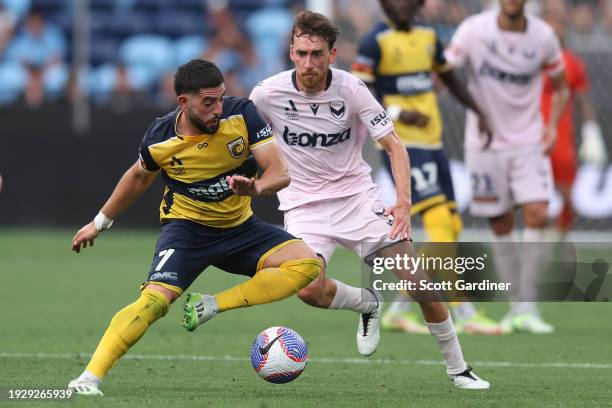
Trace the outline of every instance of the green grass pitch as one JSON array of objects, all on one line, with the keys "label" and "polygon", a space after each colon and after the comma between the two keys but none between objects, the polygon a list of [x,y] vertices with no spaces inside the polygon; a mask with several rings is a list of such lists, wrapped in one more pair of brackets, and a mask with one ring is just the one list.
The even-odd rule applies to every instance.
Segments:
[{"label": "green grass pitch", "polygon": [[[457,390],[450,385],[433,337],[384,332],[378,351],[370,359],[362,359],[357,352],[354,339],[358,317],[349,312],[317,310],[304,305],[295,297],[279,303],[223,313],[191,334],[180,327],[180,299],[167,316],[156,324],[112,371],[103,384],[104,398],[96,399],[82,397],[70,402],[46,402],[43,407],[66,406],[158,407],[167,406],[256,407],[458,407],[466,406],[537,407],[612,406],[612,304],[549,303],[543,306],[545,316],[558,328],[555,335],[512,335],[500,337],[460,336],[466,358],[475,368],[477,373],[492,383],[492,390],[473,392]],[[156,237],[156,231],[135,232],[117,228],[103,234],[94,246],[77,255],[70,251],[71,231],[41,231],[5,230],[0,233],[0,275],[2,279],[0,342],[0,389],[19,388],[62,388],[84,368],[88,358],[78,353],[92,353],[109,320],[117,310],[137,298],[139,284],[146,276]],[[268,384],[259,378],[250,367],[249,357],[250,345],[260,331],[272,325],[285,325],[298,331],[308,341],[310,362],[301,377],[287,385]],[[356,284],[360,281],[360,265],[356,256],[339,249],[329,268],[328,275]],[[190,289],[208,293],[224,289],[243,278],[208,269]],[[505,310],[504,304],[483,304],[490,315],[499,319]],[[12,403],[0,399],[0,406],[35,406],[29,403]]]}]

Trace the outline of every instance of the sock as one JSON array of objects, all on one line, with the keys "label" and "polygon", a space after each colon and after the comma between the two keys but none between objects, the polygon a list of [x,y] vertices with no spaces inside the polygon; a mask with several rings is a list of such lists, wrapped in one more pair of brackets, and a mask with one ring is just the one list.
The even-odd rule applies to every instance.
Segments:
[{"label": "sock", "polygon": [[163,294],[149,289],[144,289],[137,301],[127,306],[115,314],[101,340],[86,369],[90,373],[99,379],[103,378],[120,357],[124,355],[142,336],[151,324],[167,313],[170,303]]},{"label": "sock", "polygon": [[518,238],[514,232],[502,235],[494,235],[493,240],[492,251],[494,258],[494,265],[501,282],[511,282],[510,290],[508,294],[511,305],[510,316],[515,315],[514,310],[518,299],[520,280],[520,261],[516,249]]},{"label": "sock", "polygon": [[393,301],[388,308],[386,312],[393,314],[401,313],[409,311],[412,305],[413,301],[406,295],[402,292],[399,292],[395,297]]},{"label": "sock", "polygon": [[237,308],[269,303],[287,298],[308,285],[320,274],[321,266],[319,259],[300,259],[286,262],[275,268],[268,268],[260,270],[250,279],[225,291],[215,295],[215,299],[219,308],[219,312]]},{"label": "sock", "polygon": [[338,280],[334,280],[336,284],[336,293],[328,309],[333,309],[340,310],[338,309],[351,310],[360,313],[368,313],[374,310],[377,305],[377,300],[373,294],[369,291],[361,288],[350,286]]},{"label": "sock", "polygon": [[450,302],[453,312],[454,317],[458,320],[464,321],[471,319],[476,313],[476,309],[471,302]]},{"label": "sock", "polygon": [[463,228],[463,225],[461,217],[456,211],[451,210],[452,218],[453,232],[454,234],[453,241],[458,241]]},{"label": "sock", "polygon": [[515,306],[516,314],[527,313],[538,314],[538,309],[535,301],[537,298],[537,279],[543,269],[547,264],[546,260],[551,249],[551,245],[544,242],[545,230],[526,227],[523,231],[522,235],[523,241],[520,266],[520,281],[518,295],[521,302]]},{"label": "sock", "polygon": [[84,370],[80,376],[77,378],[81,381],[90,382],[96,383],[95,384],[99,387],[102,381],[101,378],[98,377],[92,373],[87,370]]},{"label": "sock", "polygon": [[436,339],[447,366],[447,373],[450,375],[459,374],[467,369],[467,365],[464,360],[461,348],[453,322],[450,315],[446,321],[439,323],[426,323],[430,332]]},{"label": "sock", "polygon": [[426,210],[422,215],[423,225],[429,242],[453,242],[455,239],[455,232],[453,224],[453,218],[450,210],[447,204],[441,204]]}]

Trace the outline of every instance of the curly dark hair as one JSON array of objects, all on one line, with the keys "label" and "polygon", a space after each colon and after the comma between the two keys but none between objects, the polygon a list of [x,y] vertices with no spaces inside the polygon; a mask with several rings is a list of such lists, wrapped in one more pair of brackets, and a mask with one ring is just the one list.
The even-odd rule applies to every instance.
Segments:
[{"label": "curly dark hair", "polygon": [[222,84],[225,81],[223,75],[217,66],[212,62],[200,59],[194,59],[182,65],[178,68],[174,78],[174,88],[177,96],[184,93],[195,93],[204,88],[214,88]]},{"label": "curly dark hair", "polygon": [[330,19],[319,13],[308,11],[302,11],[295,18],[291,36],[291,43],[293,44],[294,37],[309,36],[319,36],[325,39],[328,43],[330,51],[333,47],[340,31]]}]

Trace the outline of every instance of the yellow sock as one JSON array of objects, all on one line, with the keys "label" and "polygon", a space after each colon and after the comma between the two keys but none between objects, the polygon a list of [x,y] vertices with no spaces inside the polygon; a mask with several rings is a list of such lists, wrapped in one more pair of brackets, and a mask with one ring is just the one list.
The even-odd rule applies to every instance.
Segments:
[{"label": "yellow sock", "polygon": [[458,240],[463,228],[463,225],[461,217],[456,211],[451,211],[452,216],[452,220],[454,235],[454,241],[458,241]]},{"label": "yellow sock", "polygon": [[296,293],[314,280],[320,273],[321,265],[319,259],[301,259],[283,263],[278,268],[268,268],[260,270],[249,280],[216,295],[215,298],[220,312],[231,309],[269,303],[284,299]]},{"label": "yellow sock", "polygon": [[455,235],[453,223],[453,218],[450,210],[447,204],[444,203],[428,209],[422,214],[424,228],[429,242],[451,242],[455,241]]},{"label": "yellow sock", "polygon": [[167,313],[170,303],[162,293],[144,288],[139,299],[116,313],[101,340],[86,369],[100,378],[104,377],[119,358],[123,356],[142,336],[151,324]]}]

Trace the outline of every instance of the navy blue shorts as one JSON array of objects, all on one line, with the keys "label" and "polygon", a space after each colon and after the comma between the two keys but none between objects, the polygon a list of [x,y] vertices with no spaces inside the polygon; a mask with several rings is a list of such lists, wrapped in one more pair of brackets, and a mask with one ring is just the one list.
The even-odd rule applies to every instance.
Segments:
[{"label": "navy blue shorts", "polygon": [[237,227],[226,229],[209,227],[187,220],[171,220],[164,223],[156,245],[156,250],[147,281],[152,282],[159,282],[186,290],[205,268],[211,265],[230,273],[248,276],[253,276],[262,265],[264,255],[274,248],[297,239],[285,231],[264,222],[252,215],[247,221]]},{"label": "navy blue shorts", "polygon": [[[407,151],[409,155],[411,166],[411,179],[412,209],[413,214],[420,213],[432,207],[441,203],[449,203],[452,209],[456,208],[455,198],[450,169],[449,162],[443,150],[438,148],[433,150],[408,147]],[[390,174],[392,174],[390,161],[388,155],[383,150],[382,155],[383,162]]]}]

